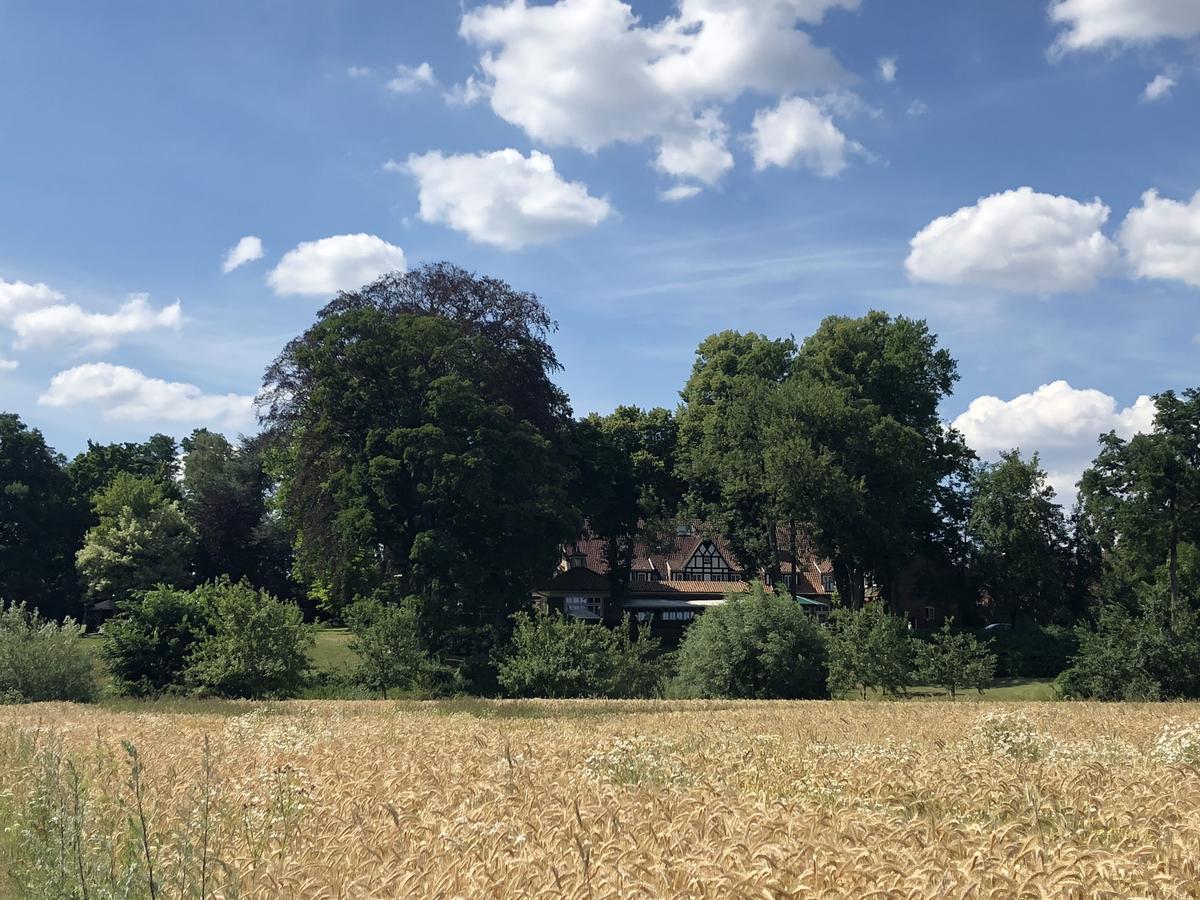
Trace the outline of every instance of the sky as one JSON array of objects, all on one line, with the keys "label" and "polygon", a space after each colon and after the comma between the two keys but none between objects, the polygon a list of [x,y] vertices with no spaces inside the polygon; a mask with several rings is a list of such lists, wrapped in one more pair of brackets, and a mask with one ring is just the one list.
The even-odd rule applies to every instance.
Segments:
[{"label": "sky", "polygon": [[552,341],[565,368],[556,376],[580,415],[625,404],[675,406],[701,339],[726,328],[804,339],[824,317],[877,310],[924,319],[958,361],[961,379],[942,411],[985,460],[1010,447],[1038,453],[1064,498],[1107,430],[1128,436],[1151,425],[1154,393],[1200,384],[1200,0],[472,0],[460,3],[405,0],[127,0],[119,4],[0,0],[0,410],[15,412],[69,456],[92,440],[121,441],[209,426],[234,434],[256,430],[253,399],[269,361],[338,289],[354,289],[383,272],[445,259],[539,294],[560,326]]}]

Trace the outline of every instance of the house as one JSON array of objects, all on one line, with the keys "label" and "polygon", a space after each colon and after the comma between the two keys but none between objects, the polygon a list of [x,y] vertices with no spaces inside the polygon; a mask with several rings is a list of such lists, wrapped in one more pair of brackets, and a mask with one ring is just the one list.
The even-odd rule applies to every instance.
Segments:
[{"label": "house", "polygon": [[[614,602],[604,540],[583,538],[564,547],[563,560],[554,578],[534,596],[541,608],[585,620],[614,622],[628,614],[669,645],[678,641],[686,627],[707,608],[721,604],[727,594],[749,591],[749,583],[762,574],[749,572],[736,558],[724,539],[693,524],[681,525],[663,548],[655,549],[643,542],[635,544],[629,581],[623,597]],[[802,605],[819,615],[828,612],[834,583],[831,564],[804,548],[793,557],[789,550],[780,550],[778,564],[782,580]]]}]

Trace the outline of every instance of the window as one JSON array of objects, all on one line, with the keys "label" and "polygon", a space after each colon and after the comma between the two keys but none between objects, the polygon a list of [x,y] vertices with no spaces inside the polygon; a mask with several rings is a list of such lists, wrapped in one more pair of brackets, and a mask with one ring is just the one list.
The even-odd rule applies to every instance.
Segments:
[{"label": "window", "polygon": [[632,573],[632,580],[636,582],[650,582],[652,579],[652,573],[648,572],[639,571]]},{"label": "window", "polygon": [[931,624],[935,622],[937,617],[937,612],[935,606],[925,606],[925,613],[927,623]]},{"label": "window", "polygon": [[829,593],[833,593],[836,587],[835,580],[832,575],[824,575],[822,578],[822,584],[824,592]]},{"label": "window", "polygon": [[665,622],[669,621],[680,622],[692,621],[696,614],[693,610],[667,610],[662,613],[662,620]]},{"label": "window", "polygon": [[586,564],[586,555],[581,553],[574,553],[569,556],[569,567],[572,569],[584,568]]},{"label": "window", "polygon": [[704,541],[697,549],[695,553],[684,569],[684,580],[697,581],[724,581],[733,580],[730,568],[712,541]]},{"label": "window", "polygon": [[564,603],[565,614],[582,619],[598,619],[602,618],[603,599],[599,597],[567,596]]}]

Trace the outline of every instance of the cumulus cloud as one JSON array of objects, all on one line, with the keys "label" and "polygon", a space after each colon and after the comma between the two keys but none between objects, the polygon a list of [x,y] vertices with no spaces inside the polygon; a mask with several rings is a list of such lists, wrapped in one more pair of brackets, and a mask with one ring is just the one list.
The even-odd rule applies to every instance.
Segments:
[{"label": "cumulus cloud", "polygon": [[15,369],[18,367],[19,363],[15,361],[0,357],[0,371],[10,371]]},{"label": "cumulus cloud", "polygon": [[53,290],[43,283],[30,284],[25,282],[6,282],[0,278],[0,325],[10,326],[15,317],[24,312],[63,301],[65,296]]},{"label": "cumulus cloud", "polygon": [[1141,205],[1128,213],[1119,233],[1119,240],[1137,277],[1181,281],[1195,287],[1200,287],[1200,190],[1186,203],[1160,197],[1154,189],[1143,194]]},{"label": "cumulus cloud", "polygon": [[60,304],[42,307],[18,314],[12,321],[11,326],[17,336],[17,346],[21,348],[38,347],[60,348],[66,345],[79,345],[88,350],[107,350],[115,346],[121,338],[162,328],[177,328],[182,324],[183,318],[180,301],[158,309],[153,308],[146,294],[133,296],[114,313],[91,313],[76,304]]},{"label": "cumulus cloud", "polygon": [[1148,396],[1140,396],[1131,406],[1120,408],[1114,397],[1094,389],[1075,389],[1067,381],[1059,380],[1007,400],[994,396],[977,397],[952,424],[962,433],[971,447],[985,460],[993,460],[998,452],[1019,447],[1026,455],[1038,451],[1056,489],[1062,499],[1073,496],[1075,483],[1098,451],[1097,440],[1100,435],[1112,431],[1125,438],[1151,429],[1155,412],[1153,400]]},{"label": "cumulus cloud", "polygon": [[263,244],[260,238],[255,236],[246,236],[241,238],[237,244],[226,253],[222,263],[222,272],[227,274],[247,263],[260,259],[264,254]]},{"label": "cumulus cloud", "polygon": [[797,163],[823,176],[832,177],[846,168],[846,157],[848,150],[857,149],[857,145],[849,141],[820,107],[806,99],[795,97],[784,100],[774,109],[758,111],[753,119],[751,141],[756,169],[760,171],[772,166],[786,167]]},{"label": "cumulus cloud", "polygon": [[908,274],[915,280],[954,285],[975,285],[1019,292],[1048,293],[1085,290],[1113,266],[1118,251],[1101,230],[1111,210],[1098,199],[1085,204],[1068,197],[1033,192],[1032,188],[1024,187],[982,198],[975,204],[934,220],[914,236],[906,263]]},{"label": "cumulus cloud", "polygon": [[527,245],[548,242],[598,225],[613,213],[608,200],[591,196],[583,183],[566,181],[557,173],[551,156],[533,150],[528,158],[513,148],[489,153],[444,156],[439,152],[411,156],[403,166],[393,163],[387,168],[405,170],[418,182],[421,219],[427,222],[443,224],[477,241],[515,250]]},{"label": "cumulus cloud", "polygon": [[355,290],[389,272],[407,268],[403,250],[374,235],[360,233],[333,236],[310,242],[304,242],[286,253],[268,276],[268,283],[277,295],[330,295],[342,290]]},{"label": "cumulus cloud", "polygon": [[893,57],[883,57],[878,60],[878,70],[880,79],[887,83],[891,83],[895,81],[897,74],[897,60]]},{"label": "cumulus cloud", "polygon": [[1056,52],[1098,49],[1111,44],[1148,44],[1167,38],[1187,39],[1200,33],[1200,4],[1193,0],[1052,0],[1049,12],[1051,20],[1065,28],[1057,37],[1054,47]]},{"label": "cumulus cloud", "polygon": [[222,395],[206,394],[196,385],[148,377],[136,369],[105,363],[89,363],[63,371],[54,376],[47,391],[38,399],[41,404],[57,407],[85,406],[101,410],[105,418],[120,420],[211,423],[232,428],[249,426],[253,421],[253,396],[229,394]]},{"label": "cumulus cloud", "polygon": [[1143,92],[1143,100],[1147,102],[1153,102],[1167,97],[1172,89],[1176,86],[1177,82],[1175,79],[1165,74],[1159,74],[1151,81],[1146,86]]},{"label": "cumulus cloud", "polygon": [[437,82],[429,62],[423,62],[414,68],[403,65],[397,65],[395,76],[386,82],[386,86],[389,91],[400,94],[416,93],[426,87],[436,86]]},{"label": "cumulus cloud", "polygon": [[859,0],[679,0],[675,13],[652,25],[643,24],[622,0],[559,0],[551,4],[531,5],[522,0],[479,6],[464,13],[459,34],[481,49],[480,78],[471,95],[487,96],[495,114],[524,130],[531,138],[552,145],[571,145],[593,152],[612,142],[654,141],[660,148],[655,165],[672,174],[711,183],[733,164],[724,145],[724,126],[720,124],[720,106],[748,91],[776,94],[813,90],[839,82],[845,75],[830,51],[815,46],[800,25],[819,23],[830,8],[857,8]]}]

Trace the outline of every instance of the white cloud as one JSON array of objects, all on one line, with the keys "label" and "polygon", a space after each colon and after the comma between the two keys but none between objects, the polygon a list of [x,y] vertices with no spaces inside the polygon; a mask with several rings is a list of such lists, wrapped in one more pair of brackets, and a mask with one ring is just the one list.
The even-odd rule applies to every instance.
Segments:
[{"label": "white cloud", "polygon": [[459,34],[481,49],[480,72],[483,80],[472,89],[474,97],[486,93],[496,115],[522,128],[531,138],[548,144],[576,146],[591,152],[611,143],[653,140],[661,148],[655,165],[667,172],[711,183],[732,164],[724,145],[719,106],[750,90],[770,94],[813,90],[842,81],[844,73],[830,51],[817,47],[798,25],[819,22],[832,7],[856,8],[860,0],[678,0],[676,13],[652,25],[644,25],[622,0],[558,0],[553,4],[531,5],[522,0],[472,8],[463,15]]},{"label": "white cloud", "polygon": [[1067,197],[1043,194],[1024,187],[982,198],[975,204],[934,220],[913,237],[905,268],[912,279],[950,285],[975,285],[1019,292],[1048,293],[1085,290],[1112,267],[1117,255],[1116,247],[1100,230],[1111,212],[1098,198],[1086,204]]},{"label": "white cloud", "polygon": [[403,65],[396,65],[396,75],[386,83],[387,89],[395,93],[405,94],[418,92],[424,88],[433,86],[437,84],[432,68],[428,62],[423,62],[414,68]]},{"label": "white cloud", "polygon": [[907,116],[917,117],[926,115],[929,111],[929,107],[925,102],[918,99],[912,102],[906,111]]},{"label": "white cloud", "polygon": [[822,176],[831,177],[845,170],[847,150],[857,149],[816,104],[802,98],[795,97],[784,100],[774,109],[758,111],[753,119],[751,141],[756,169],[760,171],[770,166],[786,167],[797,162]]},{"label": "white cloud", "polygon": [[1200,33],[1200,4],[1193,0],[1052,0],[1049,12],[1051,20],[1065,28],[1057,37],[1054,46],[1056,52],[1097,49],[1110,44],[1146,44],[1167,38],[1189,38]]},{"label": "white cloud", "polygon": [[226,253],[222,265],[222,272],[227,274],[247,263],[260,259],[264,254],[263,245],[261,239],[255,236],[246,236],[241,238],[237,244]]},{"label": "white cloud", "polygon": [[352,78],[364,78],[369,77],[372,73],[372,69],[368,67],[358,66],[349,66],[346,71],[348,76]]},{"label": "white cloud", "polygon": [[99,409],[105,418],[136,421],[147,420],[219,425],[226,427],[243,427],[253,423],[253,396],[232,394],[218,395],[206,394],[195,385],[147,377],[138,370],[106,363],[89,363],[63,371],[54,376],[48,389],[38,400],[43,405],[58,407],[86,406]]},{"label": "white cloud", "polygon": [[180,300],[156,310],[150,305],[147,295],[134,295],[113,314],[91,313],[76,304],[62,304],[43,307],[18,314],[10,324],[17,336],[17,347],[52,347],[57,349],[65,345],[79,345],[89,350],[109,350],[123,337],[162,328],[178,328],[183,320]]},{"label": "white cloud", "polygon": [[388,272],[406,269],[404,250],[373,235],[360,233],[334,236],[300,244],[286,253],[268,276],[268,283],[277,295],[329,295],[344,290],[355,290]]},{"label": "white cloud", "polygon": [[1153,102],[1167,97],[1172,89],[1177,85],[1177,81],[1173,78],[1165,74],[1159,74],[1151,81],[1146,86],[1143,93],[1143,100],[1147,102]]},{"label": "white cloud", "polygon": [[19,367],[19,363],[15,361],[0,357],[0,371],[11,371]]},{"label": "white cloud", "polygon": [[468,235],[473,240],[515,250],[524,246],[551,241],[597,225],[613,214],[608,200],[591,196],[583,183],[566,181],[556,172],[551,156],[533,150],[528,158],[513,148],[490,153],[443,156],[439,151],[410,156],[404,167],[392,162],[386,168],[403,169],[415,178],[419,186],[420,217],[426,222],[443,224]]},{"label": "white cloud", "polygon": [[659,192],[658,196],[662,200],[670,202],[677,202],[697,196],[702,190],[701,186],[688,184],[679,184]]},{"label": "white cloud", "polygon": [[1159,197],[1156,191],[1150,190],[1143,194],[1141,206],[1130,210],[1120,230],[1119,240],[1129,261],[1138,277],[1181,281],[1200,288],[1200,190],[1186,203]]},{"label": "white cloud", "polygon": [[734,164],[733,156],[726,147],[728,129],[720,119],[717,110],[707,110],[694,121],[694,128],[685,129],[663,137],[655,164],[659,170],[677,177],[692,177],[708,185],[715,185]]},{"label": "white cloud", "polygon": [[53,290],[43,283],[30,284],[25,282],[7,282],[0,279],[0,325],[9,326],[18,314],[62,301],[66,298],[60,293]]},{"label": "white cloud", "polygon": [[1097,438],[1110,430],[1125,438],[1151,429],[1155,412],[1153,400],[1148,396],[1140,396],[1133,405],[1120,409],[1114,397],[1094,389],[1074,389],[1067,381],[1059,380],[1006,401],[994,396],[982,396],[972,401],[967,410],[954,420],[953,426],[962,432],[968,443],[984,460],[992,460],[998,452],[1020,447],[1025,455],[1038,451],[1055,488],[1063,499],[1074,495],[1074,485],[1098,452]]},{"label": "white cloud", "polygon": [[891,83],[895,81],[897,74],[897,61],[895,57],[883,57],[878,60],[878,70],[880,79],[887,83]]}]

